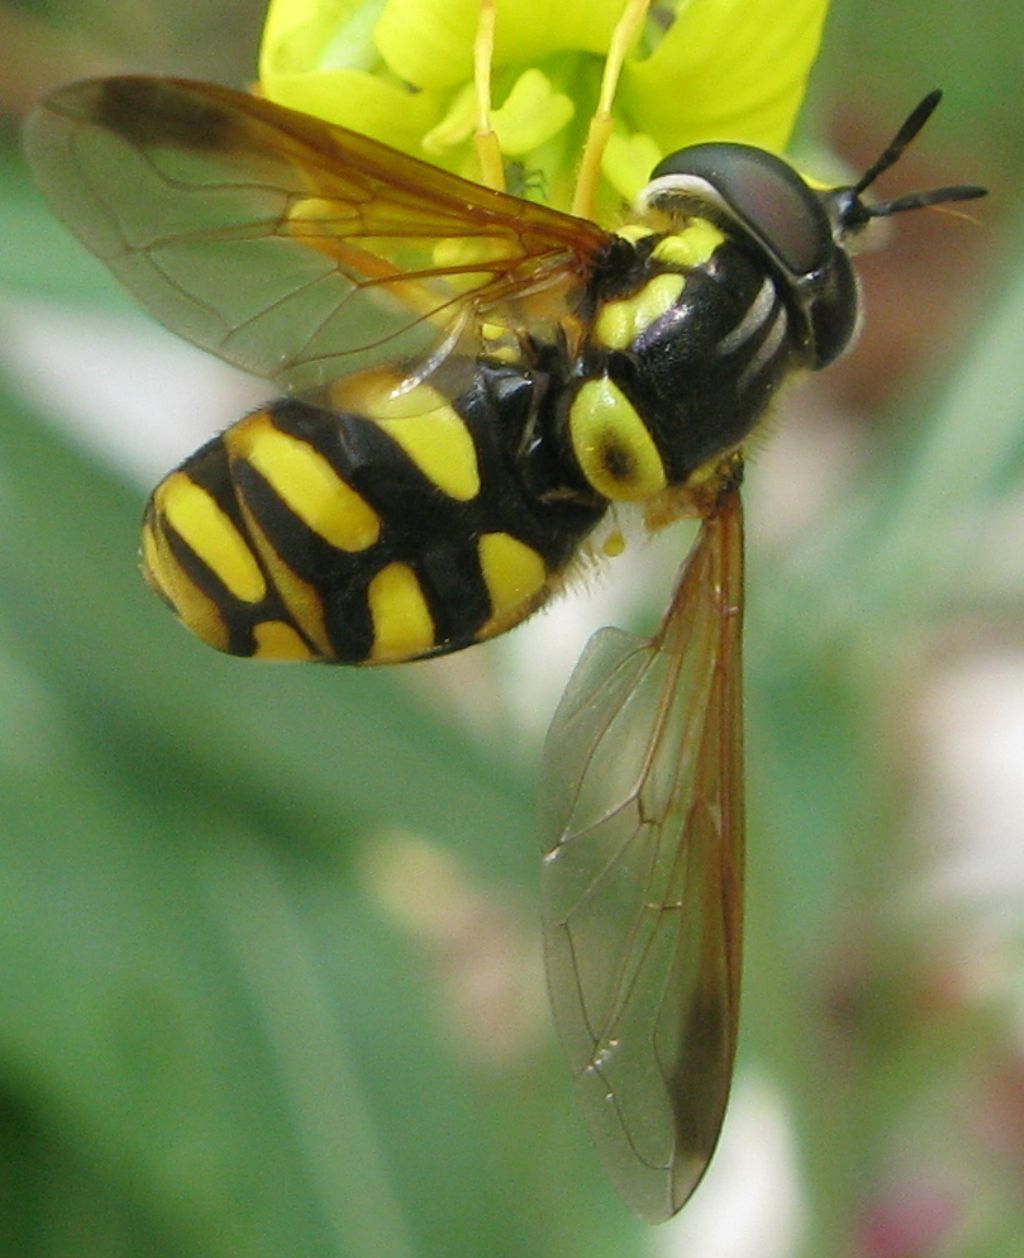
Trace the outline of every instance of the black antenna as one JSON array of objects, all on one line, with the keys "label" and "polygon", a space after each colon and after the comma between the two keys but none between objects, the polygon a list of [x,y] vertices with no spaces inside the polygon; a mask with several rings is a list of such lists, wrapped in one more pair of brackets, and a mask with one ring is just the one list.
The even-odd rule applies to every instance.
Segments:
[{"label": "black antenna", "polygon": [[833,194],[839,225],[846,230],[852,230],[862,226],[872,219],[940,203],[975,199],[987,195],[987,189],[974,185],[962,185],[950,186],[908,194],[879,204],[867,205],[860,198],[861,194],[872,185],[879,176],[895,164],[929,119],[942,99],[942,91],[937,89],[929,93],[910,113],[884,151],[852,187],[839,189]]},{"label": "black antenna", "polygon": [[876,161],[872,164],[853,188],[854,193],[858,195],[868,188],[879,176],[897,162],[906,148],[922,129],[942,99],[942,91],[936,88],[920,102],[902,124],[893,139]]}]

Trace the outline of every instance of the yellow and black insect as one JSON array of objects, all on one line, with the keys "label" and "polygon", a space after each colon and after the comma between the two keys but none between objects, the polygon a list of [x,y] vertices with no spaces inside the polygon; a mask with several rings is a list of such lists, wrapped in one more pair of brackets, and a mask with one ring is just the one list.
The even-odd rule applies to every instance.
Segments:
[{"label": "yellow and black insect", "polygon": [[[221,358],[278,382],[286,395],[218,435],[159,484],[145,513],[143,554],[147,580],[204,641],[236,655],[363,664],[404,661],[461,649],[509,629],[546,602],[610,506],[639,502],[652,529],[687,515],[703,522],[661,627],[650,642],[605,629],[590,642],[555,717],[545,750],[543,896],[547,962],[556,1021],[598,1150],[616,1187],[639,1215],[656,1222],[678,1211],[703,1175],[722,1124],[735,1050],[740,968],[743,865],[741,670],[743,446],[782,383],[797,370],[824,368],[846,348],[859,318],[850,248],[870,220],[916,207],[982,195],[977,187],[945,188],[871,206],[862,195],[923,126],[940,98],[934,92],[914,110],[884,154],[855,185],[818,193],[777,156],[735,143],[704,144],[670,155],[653,172],[633,224],[616,231],[454,177],[351,132],[227,88],[175,80],[120,78],[78,84],[54,93],[30,118],[27,146],[39,183],[67,223],[159,320]],[[597,177],[594,145],[584,158],[584,179]]]}]

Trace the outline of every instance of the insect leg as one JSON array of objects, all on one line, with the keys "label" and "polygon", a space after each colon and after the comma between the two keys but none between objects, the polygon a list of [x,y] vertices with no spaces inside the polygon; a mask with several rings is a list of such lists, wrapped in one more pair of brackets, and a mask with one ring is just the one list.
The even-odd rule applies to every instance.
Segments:
[{"label": "insect leg", "polygon": [[480,0],[480,13],[474,44],[474,78],[478,117],[475,141],[483,183],[498,191],[506,191],[504,165],[497,137],[491,126],[491,74],[493,61],[496,15],[496,0]]},{"label": "insect leg", "polygon": [[603,153],[612,131],[612,104],[626,53],[645,20],[651,0],[626,0],[626,4],[610,39],[597,106],[591,121],[578,175],[571,213],[592,220],[595,212],[596,193]]}]

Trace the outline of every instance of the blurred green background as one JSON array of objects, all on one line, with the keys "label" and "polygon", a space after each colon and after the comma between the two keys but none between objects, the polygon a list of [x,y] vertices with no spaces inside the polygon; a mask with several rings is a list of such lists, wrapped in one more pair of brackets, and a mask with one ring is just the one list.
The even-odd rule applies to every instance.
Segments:
[{"label": "blurred green background", "polygon": [[0,724],[0,1254],[110,1258],[521,1258],[651,1254],[738,1258],[1017,1258],[1024,1244],[1024,382],[1024,232],[1020,214],[1024,8],[926,0],[845,0],[834,7],[801,132],[801,151],[865,165],[924,91],[941,84],[948,99],[887,189],[980,181],[994,194],[961,217],[929,212],[901,221],[892,248],[864,260],[869,325],[855,355],[794,393],[749,474],[750,596],[747,630],[751,872],[739,1080],[718,1160],[680,1222],[644,1230],[613,1200],[586,1142],[549,1029],[538,950],[534,795],[543,726],[585,636],[607,616],[640,628],[654,625],[683,542],[664,538],[626,582],[611,568],[607,586],[462,659],[377,671],[258,667],[218,656],[185,636],[136,575],[138,515],[151,482],[262,395],[152,328],[43,208],[18,157],[19,116],[45,90],[86,73],[167,71],[239,84],[253,77],[262,7],[254,2],[0,2]]}]

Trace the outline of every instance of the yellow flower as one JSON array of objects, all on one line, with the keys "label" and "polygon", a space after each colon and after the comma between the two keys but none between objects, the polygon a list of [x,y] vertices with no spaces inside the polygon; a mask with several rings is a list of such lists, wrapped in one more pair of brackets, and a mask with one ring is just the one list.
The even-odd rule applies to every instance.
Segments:
[{"label": "yellow flower", "polygon": [[[614,106],[614,130],[602,164],[601,217],[614,215],[618,204],[632,199],[662,155],[702,140],[739,140],[781,152],[788,142],[820,40],[828,0],[654,0],[645,25],[626,58]],[[273,101],[326,118],[469,177],[480,177],[473,139],[477,123],[472,63],[480,0],[272,0],[265,28],[260,63],[261,90]],[[509,173],[510,190],[566,209],[570,205],[575,171],[597,95],[605,53],[626,0],[498,0],[492,80],[492,124]]]}]

